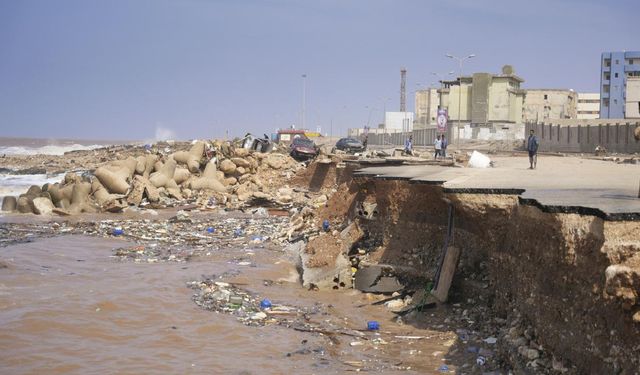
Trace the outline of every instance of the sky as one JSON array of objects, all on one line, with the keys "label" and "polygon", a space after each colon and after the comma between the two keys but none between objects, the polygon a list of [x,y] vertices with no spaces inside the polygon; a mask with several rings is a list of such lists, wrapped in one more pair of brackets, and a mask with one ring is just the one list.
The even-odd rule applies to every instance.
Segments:
[{"label": "sky", "polygon": [[640,50],[637,26],[640,0],[450,0],[219,0],[0,0],[0,136],[15,137],[139,140],[159,138],[189,139],[273,133],[275,129],[302,125],[303,109],[306,128],[336,135],[345,134],[347,128],[381,123],[384,110],[400,110],[400,68],[407,68],[407,104],[413,110],[415,90],[438,84],[436,74],[458,73],[458,64],[444,55],[448,53],[458,56],[477,55],[464,63],[464,73],[479,72],[499,73],[502,66],[510,63],[525,81],[523,88],[565,88],[583,92],[598,92],[601,53],[605,51]]}]

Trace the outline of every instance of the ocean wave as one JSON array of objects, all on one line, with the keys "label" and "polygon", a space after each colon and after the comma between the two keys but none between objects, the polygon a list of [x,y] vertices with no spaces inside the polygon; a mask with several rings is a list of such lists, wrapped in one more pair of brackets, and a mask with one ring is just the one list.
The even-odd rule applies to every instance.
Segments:
[{"label": "ocean wave", "polygon": [[61,182],[65,174],[46,175],[48,174],[18,175],[12,175],[0,174],[0,203],[4,196],[17,196],[24,193],[33,185],[43,186],[46,183],[51,183]]},{"label": "ocean wave", "polygon": [[0,147],[0,155],[6,154],[7,155],[34,155],[38,154],[49,155],[62,155],[66,152],[80,150],[90,150],[98,148],[105,147],[105,145],[89,145],[73,144],[71,145],[66,145],[62,146],[56,145],[48,145],[40,147],[11,146],[5,147]]}]

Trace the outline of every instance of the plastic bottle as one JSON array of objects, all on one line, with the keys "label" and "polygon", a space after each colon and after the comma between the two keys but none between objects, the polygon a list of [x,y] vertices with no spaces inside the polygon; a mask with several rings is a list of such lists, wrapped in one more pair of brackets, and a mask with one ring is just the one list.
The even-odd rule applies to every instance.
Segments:
[{"label": "plastic bottle", "polygon": [[112,230],[112,234],[115,236],[119,236],[124,234],[124,232],[122,228],[120,227],[116,227]]},{"label": "plastic bottle", "polygon": [[377,321],[368,321],[367,324],[367,329],[370,330],[379,330],[379,322]]},{"label": "plastic bottle", "polygon": [[325,232],[329,231],[330,225],[330,224],[329,220],[325,219],[322,224],[322,227]]},{"label": "plastic bottle", "polygon": [[270,309],[272,306],[272,304],[270,300],[266,298],[260,302],[260,305],[261,309]]}]

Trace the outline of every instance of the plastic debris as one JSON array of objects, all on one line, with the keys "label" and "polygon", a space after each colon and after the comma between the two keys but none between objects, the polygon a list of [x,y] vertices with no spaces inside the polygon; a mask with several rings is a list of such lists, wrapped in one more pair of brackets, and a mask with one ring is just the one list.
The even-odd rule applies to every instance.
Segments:
[{"label": "plastic debris", "polygon": [[367,324],[367,329],[370,330],[379,330],[380,326],[378,321],[368,321]]},{"label": "plastic debris", "polygon": [[260,303],[260,307],[263,309],[270,309],[272,306],[272,304],[270,300],[265,298]]},{"label": "plastic debris", "polygon": [[325,219],[322,224],[322,227],[325,232],[328,232],[330,228],[330,224],[329,220]]},{"label": "plastic debris", "polygon": [[497,338],[493,337],[489,337],[483,340],[483,341],[488,344],[495,344],[497,342]]},{"label": "plastic debris", "polygon": [[489,157],[479,152],[475,151],[473,151],[470,158],[468,162],[468,166],[472,168],[487,168],[491,166],[491,161]]}]

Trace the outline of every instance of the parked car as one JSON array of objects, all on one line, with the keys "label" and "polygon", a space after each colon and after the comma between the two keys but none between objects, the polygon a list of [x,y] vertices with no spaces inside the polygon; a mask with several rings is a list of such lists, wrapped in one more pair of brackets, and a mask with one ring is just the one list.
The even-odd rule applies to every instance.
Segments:
[{"label": "parked car", "polygon": [[319,149],[311,139],[301,137],[297,137],[290,143],[290,154],[293,158],[298,159],[309,159],[314,158],[319,154]]},{"label": "parked car", "polygon": [[353,153],[362,152],[366,149],[362,142],[356,139],[352,138],[341,138],[336,144],[334,150],[340,150],[344,151],[348,153]]}]

